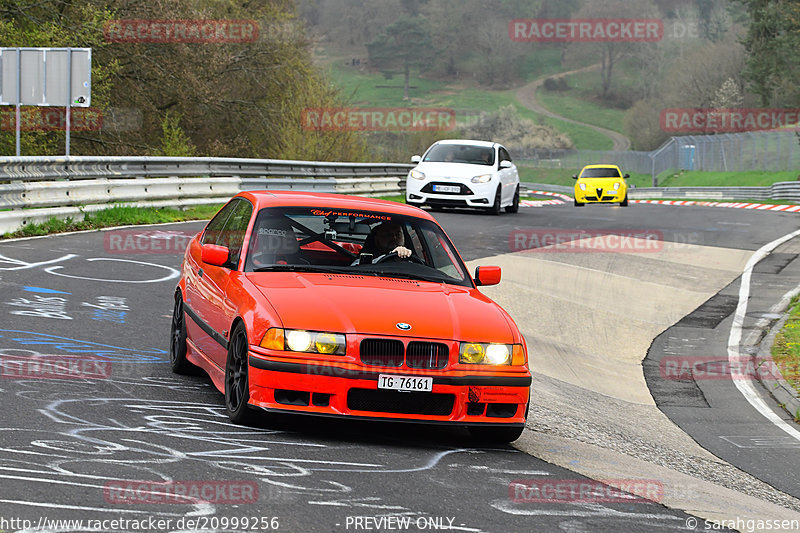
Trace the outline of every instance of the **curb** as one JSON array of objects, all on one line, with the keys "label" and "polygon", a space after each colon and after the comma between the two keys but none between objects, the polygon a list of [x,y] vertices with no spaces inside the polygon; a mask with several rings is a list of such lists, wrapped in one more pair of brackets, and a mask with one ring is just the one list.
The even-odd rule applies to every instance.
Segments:
[{"label": "curb", "polygon": [[527,194],[533,194],[553,197],[552,200],[520,200],[520,206],[531,207],[540,207],[548,205],[560,205],[572,200],[572,198],[564,194],[546,191],[536,190],[527,190]]},{"label": "curb", "polygon": [[700,201],[682,200],[641,200],[631,199],[630,203],[651,204],[678,206],[695,206],[718,207],[777,211],[796,212],[800,211],[800,205],[790,204],[786,205],[772,204],[766,204],[735,202]]},{"label": "curb", "polygon": [[[800,394],[777,372],[757,372],[758,378],[761,384],[776,401],[781,406],[786,410],[793,419],[800,410]],[[758,367],[764,364],[777,370],[777,366],[772,359],[771,350],[776,336],[781,330],[789,316],[788,307],[783,313],[783,317],[774,323],[760,343],[755,359]]]}]

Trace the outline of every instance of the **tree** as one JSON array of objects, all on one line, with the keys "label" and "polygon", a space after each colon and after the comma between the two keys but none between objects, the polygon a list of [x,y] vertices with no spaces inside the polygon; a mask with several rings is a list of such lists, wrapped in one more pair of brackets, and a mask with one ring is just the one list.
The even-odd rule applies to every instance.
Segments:
[{"label": "tree", "polygon": [[745,6],[748,16],[748,24],[747,33],[742,42],[747,53],[747,64],[744,75],[752,91],[760,97],[762,105],[785,106],[800,106],[800,56],[797,52],[800,47],[800,2],[796,0],[736,0]]},{"label": "tree", "polygon": [[[610,92],[615,68],[622,57],[634,50],[641,43],[629,42],[597,42],[595,43],[575,43],[570,48],[570,55],[584,55],[588,54],[598,58],[601,66],[600,70],[601,80],[601,95],[603,99],[608,99]],[[627,18],[655,18],[658,11],[652,0],[611,0],[600,2],[586,3],[576,14],[577,19],[613,19],[622,17]]]},{"label": "tree", "polygon": [[403,16],[388,26],[372,41],[366,45],[368,53],[370,65],[382,71],[388,77],[400,69],[404,78],[404,101],[409,99],[409,88],[410,68],[415,67],[423,71],[434,55],[433,45],[429,34],[421,17],[415,17]]}]

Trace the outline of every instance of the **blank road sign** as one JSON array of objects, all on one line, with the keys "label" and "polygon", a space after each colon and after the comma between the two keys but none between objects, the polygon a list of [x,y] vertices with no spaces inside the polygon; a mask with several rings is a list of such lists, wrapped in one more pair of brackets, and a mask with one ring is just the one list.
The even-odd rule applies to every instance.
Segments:
[{"label": "blank road sign", "polygon": [[[64,107],[68,105],[75,107],[89,107],[91,102],[91,48],[67,48],[1,48],[0,55],[2,81],[0,83],[0,105],[27,105]],[[19,63],[20,96],[17,95],[17,67]]]}]

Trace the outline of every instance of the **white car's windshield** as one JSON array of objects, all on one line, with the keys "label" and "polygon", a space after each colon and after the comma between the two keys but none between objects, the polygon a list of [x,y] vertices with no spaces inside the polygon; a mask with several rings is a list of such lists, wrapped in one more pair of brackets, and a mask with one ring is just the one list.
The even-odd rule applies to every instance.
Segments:
[{"label": "white car's windshield", "polygon": [[[355,212],[333,208],[308,208],[286,207],[262,209],[258,214],[249,241],[245,270],[253,272],[288,270],[299,271],[345,272],[423,280],[471,286],[471,279],[450,241],[438,225],[428,220],[382,212],[362,211]],[[399,245],[411,251],[410,257],[401,257],[395,250]]]},{"label": "white car's windshield", "polygon": [[428,162],[447,162],[472,164],[489,166],[494,165],[495,160],[493,148],[489,147],[465,144],[436,144],[428,150],[424,157],[423,161]]}]

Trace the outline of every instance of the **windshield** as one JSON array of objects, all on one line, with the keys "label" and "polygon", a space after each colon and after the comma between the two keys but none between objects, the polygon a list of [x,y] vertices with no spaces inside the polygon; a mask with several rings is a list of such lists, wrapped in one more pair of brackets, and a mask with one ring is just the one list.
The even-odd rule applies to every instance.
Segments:
[{"label": "windshield", "polygon": [[583,178],[602,178],[617,177],[621,177],[621,175],[617,168],[606,167],[604,168],[592,168],[584,169],[580,177]]},{"label": "windshield", "polygon": [[272,207],[263,209],[258,213],[249,241],[245,270],[251,272],[286,271],[335,272],[394,277],[472,286],[471,278],[446,235],[438,225],[425,219],[372,211],[344,212],[329,208]]},{"label": "windshield", "polygon": [[424,157],[423,161],[428,162],[445,162],[473,164],[491,166],[495,163],[494,148],[490,147],[462,144],[436,144],[430,148]]}]

